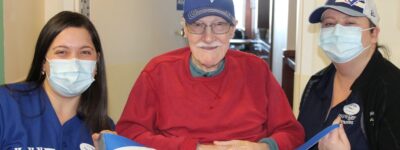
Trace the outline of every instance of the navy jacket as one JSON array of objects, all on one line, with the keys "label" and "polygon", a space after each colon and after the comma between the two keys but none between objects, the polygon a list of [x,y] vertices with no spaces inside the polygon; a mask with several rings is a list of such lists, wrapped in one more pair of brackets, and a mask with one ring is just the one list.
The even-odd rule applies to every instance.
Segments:
[{"label": "navy jacket", "polygon": [[[383,57],[378,50],[376,50],[366,67],[351,87],[352,93],[348,98],[352,100],[360,100],[362,114],[359,129],[363,135],[359,135],[366,137],[369,149],[379,150],[394,149],[400,149],[400,70],[390,62]],[[320,130],[324,129],[318,126],[309,127],[308,123],[313,121],[306,117],[311,114],[305,113],[315,101],[316,100],[310,100],[309,96],[321,91],[316,90],[322,85],[328,85],[328,80],[323,78],[328,74],[332,74],[332,70],[336,70],[332,64],[312,77],[311,78],[306,87],[301,101],[300,108],[299,121],[305,126],[307,139],[311,138],[313,135],[308,131],[316,129]],[[321,109],[326,111],[318,115],[326,115],[329,107]],[[356,143],[351,143],[354,147]],[[322,108],[314,108],[318,110]]]}]

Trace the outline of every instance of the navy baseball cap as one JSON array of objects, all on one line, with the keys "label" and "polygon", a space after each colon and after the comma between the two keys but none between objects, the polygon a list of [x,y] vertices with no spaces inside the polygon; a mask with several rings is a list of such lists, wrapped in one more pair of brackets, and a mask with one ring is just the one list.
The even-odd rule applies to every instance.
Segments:
[{"label": "navy baseball cap", "polygon": [[318,8],[312,12],[309,18],[309,22],[312,23],[317,23],[321,22],[322,16],[326,9],[333,9],[341,12],[350,16],[359,17],[367,17],[370,21],[376,25],[377,25],[379,21],[379,17],[378,13],[376,9],[376,6],[373,0],[328,0],[325,5]]},{"label": "navy baseball cap", "polygon": [[233,25],[235,21],[235,17],[233,0],[185,0],[184,5],[184,10],[183,15],[186,22],[190,24],[193,23],[199,19],[208,16],[218,16],[223,18],[228,22]]}]

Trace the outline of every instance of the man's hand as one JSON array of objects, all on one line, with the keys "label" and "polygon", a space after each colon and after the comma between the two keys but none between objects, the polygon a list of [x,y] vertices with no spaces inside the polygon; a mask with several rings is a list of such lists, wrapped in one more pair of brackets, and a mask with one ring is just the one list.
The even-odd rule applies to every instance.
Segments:
[{"label": "man's hand", "polygon": [[225,150],[269,150],[269,148],[267,144],[263,143],[259,143],[247,141],[239,140],[233,140],[229,141],[215,141],[214,144],[218,146],[224,146],[228,148]]},{"label": "man's hand", "polygon": [[[318,145],[318,149],[323,150],[350,150],[351,148],[349,141],[343,127],[343,124],[340,124],[340,127],[335,129],[330,133],[323,138],[321,140]],[[339,116],[336,120],[335,118],[334,124],[336,123],[340,123],[341,121]]]},{"label": "man's hand", "polygon": [[220,146],[212,144],[200,144],[197,146],[197,150],[226,150],[229,148],[226,146]]}]

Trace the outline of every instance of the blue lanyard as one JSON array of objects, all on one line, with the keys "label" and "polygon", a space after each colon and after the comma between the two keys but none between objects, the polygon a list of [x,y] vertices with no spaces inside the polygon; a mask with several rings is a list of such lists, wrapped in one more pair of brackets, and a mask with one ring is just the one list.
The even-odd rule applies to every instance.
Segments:
[{"label": "blue lanyard", "polygon": [[322,140],[322,138],[333,130],[339,127],[339,124],[334,124],[330,126],[321,131],[314,136],[305,143],[296,149],[297,150],[307,150],[317,143],[321,138]]}]

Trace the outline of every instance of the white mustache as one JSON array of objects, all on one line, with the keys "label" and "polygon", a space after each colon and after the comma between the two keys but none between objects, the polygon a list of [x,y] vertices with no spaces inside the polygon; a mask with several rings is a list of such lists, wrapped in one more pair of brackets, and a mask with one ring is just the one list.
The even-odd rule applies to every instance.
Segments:
[{"label": "white mustache", "polygon": [[207,47],[217,47],[222,46],[222,43],[215,41],[216,42],[208,43],[209,44],[202,42],[198,43],[197,45],[196,43],[196,47],[202,48]]}]

